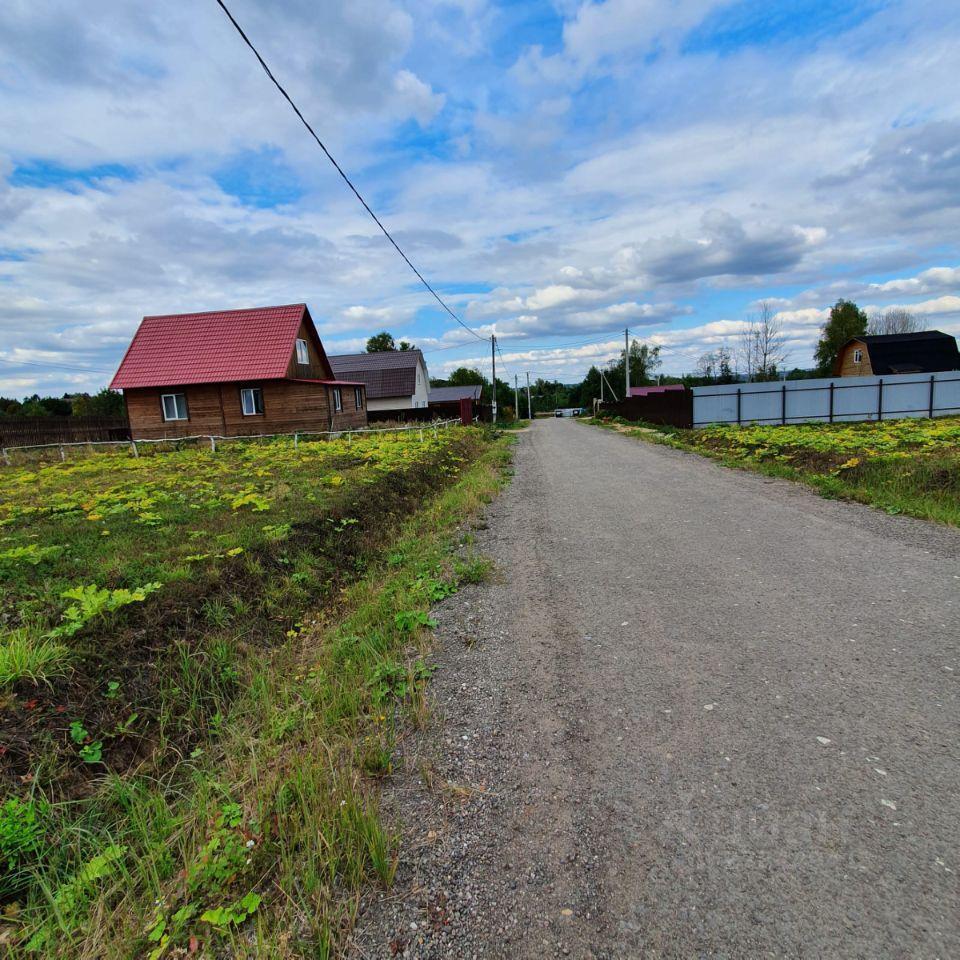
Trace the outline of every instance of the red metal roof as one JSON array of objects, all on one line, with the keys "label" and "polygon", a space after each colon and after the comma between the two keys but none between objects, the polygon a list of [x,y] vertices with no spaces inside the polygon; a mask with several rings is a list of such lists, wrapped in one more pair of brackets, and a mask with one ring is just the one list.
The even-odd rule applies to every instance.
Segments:
[{"label": "red metal roof", "polygon": [[246,309],[144,317],[111,384],[111,388],[118,389],[284,378],[290,363],[299,326],[305,318],[328,370],[329,366],[305,303]]},{"label": "red metal roof", "polygon": [[643,397],[673,391],[682,391],[686,389],[685,384],[668,384],[666,385],[658,385],[635,387],[631,387],[629,394],[632,397]]}]

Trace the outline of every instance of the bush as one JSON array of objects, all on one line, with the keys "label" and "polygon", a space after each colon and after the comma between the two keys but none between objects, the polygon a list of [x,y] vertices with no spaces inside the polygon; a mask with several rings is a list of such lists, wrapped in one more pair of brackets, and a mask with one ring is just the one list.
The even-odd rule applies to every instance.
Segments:
[{"label": "bush", "polygon": [[30,799],[11,797],[0,808],[0,865],[3,869],[0,879],[0,902],[5,902],[13,898],[25,887],[30,868],[41,861],[46,845],[46,824],[49,809],[47,804]]}]

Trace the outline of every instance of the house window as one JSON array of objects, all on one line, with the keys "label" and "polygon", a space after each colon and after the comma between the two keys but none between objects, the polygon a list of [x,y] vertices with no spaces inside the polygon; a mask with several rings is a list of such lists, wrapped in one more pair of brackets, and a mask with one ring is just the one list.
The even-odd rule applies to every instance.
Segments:
[{"label": "house window", "polygon": [[262,415],[264,412],[262,388],[245,388],[240,391],[242,411],[244,416]]},{"label": "house window", "polygon": [[307,341],[303,339],[296,339],[296,352],[298,365],[309,365],[309,356],[307,344]]},{"label": "house window", "polygon": [[163,418],[166,421],[188,420],[188,409],[185,394],[181,393],[161,394],[161,399]]},{"label": "house window", "polygon": [[363,389],[360,387],[355,387],[355,407],[358,411],[363,408]]},{"label": "house window", "polygon": [[335,412],[340,412],[342,409],[342,400],[341,391],[339,387],[335,387],[333,390],[334,408]]},{"label": "house window", "polygon": [[855,349],[853,353],[853,362],[858,364],[862,362],[862,349]]}]

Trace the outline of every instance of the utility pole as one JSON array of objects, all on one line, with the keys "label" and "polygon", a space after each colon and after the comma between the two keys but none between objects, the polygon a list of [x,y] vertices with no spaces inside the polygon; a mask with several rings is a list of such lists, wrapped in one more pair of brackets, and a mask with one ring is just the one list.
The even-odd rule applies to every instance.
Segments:
[{"label": "utility pole", "polygon": [[600,399],[601,405],[604,401],[604,379],[601,371],[600,380],[600,392],[601,394]]},{"label": "utility pole", "polygon": [[530,375],[528,371],[526,374],[526,389],[527,393],[528,413],[528,419],[532,420],[531,392],[530,391]]},{"label": "utility pole", "polygon": [[630,347],[629,342],[629,330],[628,327],[625,331],[625,399],[630,397],[630,382],[629,351]]},{"label": "utility pole", "polygon": [[514,406],[515,419],[519,419],[519,404],[518,381],[518,377],[516,372],[514,376],[515,382],[515,408]]},{"label": "utility pole", "polygon": [[491,334],[491,341],[492,371],[492,422],[496,423],[497,419],[496,376],[496,339],[495,334]]}]

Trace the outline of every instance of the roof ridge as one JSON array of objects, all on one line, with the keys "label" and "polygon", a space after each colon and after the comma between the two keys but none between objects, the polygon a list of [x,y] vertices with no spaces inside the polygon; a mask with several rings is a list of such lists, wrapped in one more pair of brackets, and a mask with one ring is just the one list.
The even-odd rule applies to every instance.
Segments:
[{"label": "roof ridge", "polygon": [[233,308],[225,308],[202,311],[189,311],[178,313],[171,313],[144,315],[141,320],[155,319],[178,318],[193,316],[206,316],[229,313],[244,313],[268,310],[278,310],[293,307],[302,307],[307,310],[307,302],[293,302],[285,304],[275,304],[251,307]]}]

